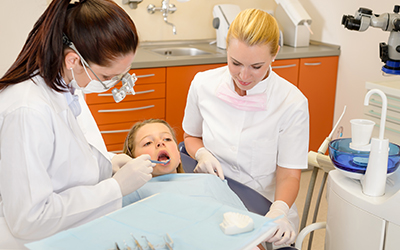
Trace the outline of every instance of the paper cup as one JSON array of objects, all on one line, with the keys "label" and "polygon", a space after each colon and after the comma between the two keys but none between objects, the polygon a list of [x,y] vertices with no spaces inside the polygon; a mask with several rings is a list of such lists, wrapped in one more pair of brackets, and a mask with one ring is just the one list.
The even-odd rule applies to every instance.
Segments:
[{"label": "paper cup", "polygon": [[361,147],[370,144],[370,141],[372,133],[375,123],[374,121],[363,119],[352,119],[350,122],[351,124],[352,146],[357,147]]}]

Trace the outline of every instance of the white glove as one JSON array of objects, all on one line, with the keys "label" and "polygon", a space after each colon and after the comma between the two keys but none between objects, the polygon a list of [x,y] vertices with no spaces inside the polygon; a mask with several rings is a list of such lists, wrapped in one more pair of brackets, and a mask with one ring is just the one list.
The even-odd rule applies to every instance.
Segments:
[{"label": "white glove", "polygon": [[152,178],[151,172],[153,172],[153,168],[156,164],[150,162],[150,155],[145,154],[131,160],[128,162],[114,174],[113,178],[117,181],[120,187],[122,195],[124,196],[133,192],[137,190]]},{"label": "white glove", "polygon": [[264,216],[270,218],[275,218],[279,216],[283,215],[283,217],[273,222],[279,225],[275,233],[264,241],[272,242],[276,245],[283,245],[281,244],[289,245],[293,243],[296,237],[296,233],[293,227],[289,221],[287,217],[289,210],[289,206],[283,201],[280,200],[273,202],[268,213]]},{"label": "white glove", "polygon": [[203,147],[199,149],[198,149],[195,155],[195,159],[199,162],[194,170],[194,172],[199,173],[208,173],[216,175],[220,177],[220,179],[224,180],[224,175],[221,166],[219,162],[208,150]]},{"label": "white glove", "polygon": [[115,173],[123,166],[129,161],[132,159],[131,157],[126,154],[123,153],[114,155],[111,160],[112,164],[112,170],[113,174]]}]

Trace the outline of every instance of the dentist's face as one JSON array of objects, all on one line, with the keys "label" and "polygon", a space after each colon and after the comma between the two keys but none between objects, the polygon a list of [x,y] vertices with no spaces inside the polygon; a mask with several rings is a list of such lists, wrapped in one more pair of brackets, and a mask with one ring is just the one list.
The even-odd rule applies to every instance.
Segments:
[{"label": "dentist's face", "polygon": [[236,39],[232,38],[229,43],[229,47],[227,49],[227,54],[228,68],[235,84],[235,91],[242,96],[246,95],[246,91],[251,89],[268,76],[270,65],[276,56],[272,56],[270,52],[270,45],[259,45],[249,46],[245,43]]},{"label": "dentist's face", "polygon": [[165,165],[157,164],[154,168],[152,175],[155,176],[177,172],[177,168],[180,162],[180,154],[176,143],[173,138],[171,132],[168,127],[163,124],[159,123],[149,123],[140,128],[136,133],[135,142],[134,140],[135,153],[134,158],[143,154],[149,154],[152,160],[165,161],[169,159],[170,161]]}]

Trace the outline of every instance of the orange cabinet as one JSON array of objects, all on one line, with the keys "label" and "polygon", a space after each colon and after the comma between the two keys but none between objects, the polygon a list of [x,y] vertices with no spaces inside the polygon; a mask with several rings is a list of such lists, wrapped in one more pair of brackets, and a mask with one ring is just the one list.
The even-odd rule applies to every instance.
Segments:
[{"label": "orange cabinet", "polygon": [[188,91],[192,80],[197,73],[203,71],[219,67],[226,65],[227,64],[209,64],[207,65],[184,66],[174,67],[168,67],[166,70],[167,77],[166,78],[166,120],[174,129],[176,133],[178,142],[183,141],[183,133],[182,124]]},{"label": "orange cabinet", "polygon": [[[125,99],[119,103],[115,103],[110,90],[104,93],[96,93],[86,95],[86,101],[99,127],[101,133],[106,144],[108,151],[115,152],[122,152],[124,142],[127,134],[135,122],[151,118],[165,119],[165,68],[154,68],[152,69],[139,69],[131,70],[130,73],[135,73],[138,78],[135,88],[136,95],[127,95]],[[118,89],[121,83],[119,83]]]},{"label": "orange cabinet", "polygon": [[273,62],[271,66],[273,71],[283,78],[290,82],[296,86],[298,86],[299,63],[300,59],[285,59],[283,60],[277,60]]},{"label": "orange cabinet", "polygon": [[[168,67],[141,69],[133,69],[130,73],[135,73],[138,77],[135,88],[136,94],[127,96],[121,103],[115,103],[110,90],[105,93],[87,95],[86,100],[99,127],[109,151],[118,152],[122,150],[125,138],[129,130],[136,121],[152,118],[165,119],[176,131],[178,142],[183,141],[183,133],[182,124],[188,91],[192,80],[198,72],[220,67],[227,64],[208,64],[202,65]],[[272,65],[272,69],[278,74],[299,88],[308,99],[310,116],[310,150],[316,151],[332,128],[338,63],[338,56],[324,57],[276,60]]]},{"label": "orange cabinet", "polygon": [[332,57],[326,57],[304,58],[300,59],[298,86],[304,95],[308,98],[310,119],[310,137],[309,150],[317,151],[320,145],[332,130],[334,111],[336,88],[338,61],[337,55]]}]

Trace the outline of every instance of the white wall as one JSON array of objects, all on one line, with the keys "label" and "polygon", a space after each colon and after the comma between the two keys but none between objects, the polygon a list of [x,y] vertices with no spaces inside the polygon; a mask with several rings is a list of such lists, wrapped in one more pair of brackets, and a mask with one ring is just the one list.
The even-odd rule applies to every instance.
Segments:
[{"label": "white wall", "polygon": [[[161,13],[155,13],[151,15],[147,12],[147,6],[152,3],[158,7],[162,6],[160,0],[145,0],[139,5],[137,9],[132,9],[127,5],[122,5],[122,0],[113,0],[124,8],[134,21],[137,27],[141,42],[142,41],[173,40],[198,39],[215,39],[215,31],[212,27],[212,9],[214,5],[224,3],[237,4],[243,9],[253,7],[268,10],[272,9],[276,6],[273,0],[228,0],[224,1],[216,0],[192,0],[188,2],[181,3],[176,0],[169,1],[177,6],[177,11],[168,17],[168,21],[175,24],[177,31],[177,35],[173,35],[172,27],[165,23]],[[37,19],[51,0],[12,0],[10,1],[3,1],[0,10],[0,75],[1,77],[15,60],[23,45],[30,30]]]},{"label": "white wall", "polygon": [[2,76],[15,60],[21,50],[29,32],[32,29],[33,25],[42,13],[47,5],[47,0],[13,0],[11,1],[1,1],[0,16],[0,76]]},{"label": "white wall", "polygon": [[387,42],[390,33],[382,30],[379,28],[370,27],[364,32],[352,31],[345,29],[341,23],[342,15],[354,15],[360,6],[372,9],[375,14],[388,13],[393,13],[394,5],[400,3],[393,0],[378,1],[374,0],[338,0],[334,1],[330,0],[299,0],[313,19],[312,27],[314,34],[311,39],[341,46],[341,54],[339,58],[339,65],[337,85],[334,124],[339,118],[345,105],[347,105],[346,113],[341,123],[344,127],[344,137],[351,137],[350,124],[350,119],[357,118],[362,118],[364,97],[366,93],[365,86],[366,81],[398,80],[399,76],[391,76],[390,78],[382,76],[381,69],[383,65],[379,56],[379,42]]},{"label": "white wall", "polygon": [[141,41],[174,40],[197,39],[204,39],[215,38],[215,30],[212,26],[212,13],[213,7],[217,4],[223,4],[227,3],[237,5],[244,9],[252,7],[267,10],[275,8],[275,4],[274,0],[216,0],[191,0],[188,2],[181,3],[176,0],[170,0],[170,3],[175,4],[177,8],[176,12],[168,15],[168,22],[173,23],[176,27],[177,34],[175,36],[172,31],[172,26],[165,23],[161,12],[157,12],[153,14],[149,14],[147,11],[147,7],[150,3],[157,7],[161,7],[161,0],[145,0],[138,5],[137,9],[132,9],[127,5],[122,5],[122,0],[114,0],[128,12],[134,21],[137,27]]}]

